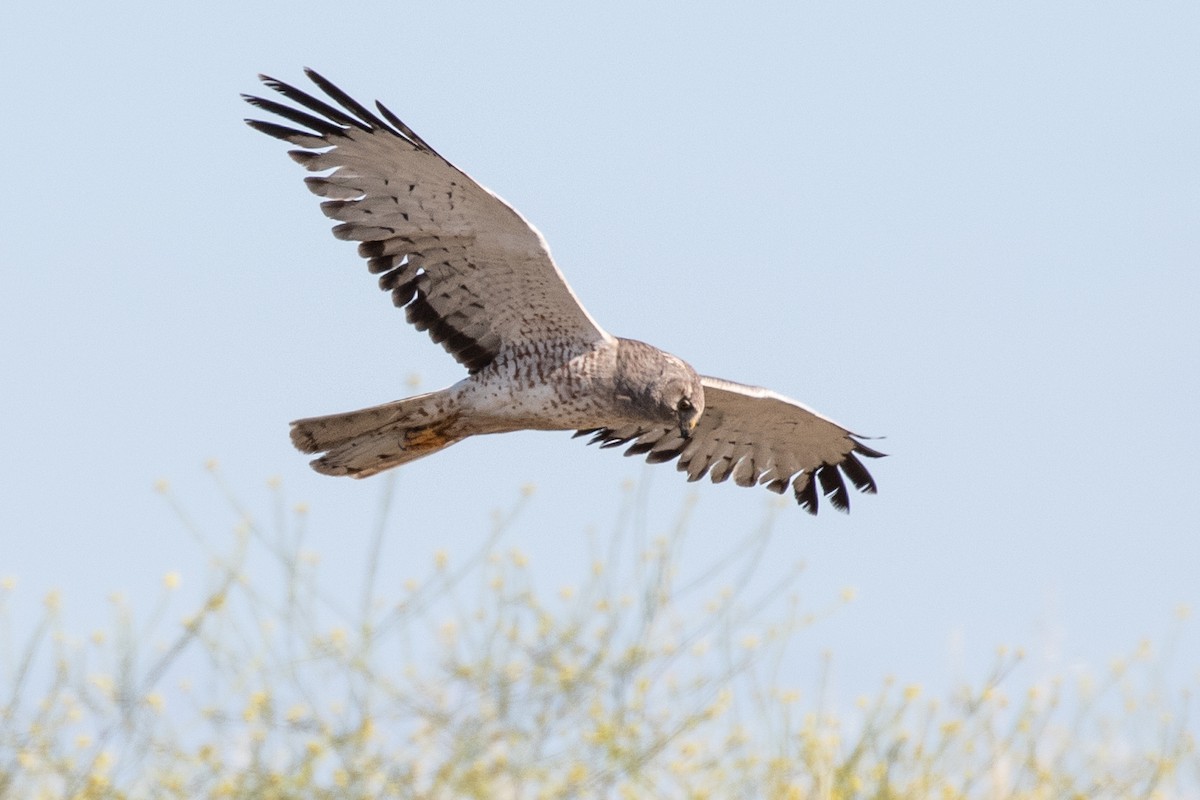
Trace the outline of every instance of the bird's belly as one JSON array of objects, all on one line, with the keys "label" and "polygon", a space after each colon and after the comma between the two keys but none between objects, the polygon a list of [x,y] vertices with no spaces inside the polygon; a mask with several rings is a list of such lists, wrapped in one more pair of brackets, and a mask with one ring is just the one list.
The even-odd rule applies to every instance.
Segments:
[{"label": "bird's belly", "polygon": [[570,430],[607,426],[613,421],[611,409],[594,392],[592,387],[575,382],[565,385],[551,381],[532,385],[500,379],[494,379],[470,383],[464,387],[459,399],[460,408],[469,409],[469,415],[478,433],[494,433],[521,430]]}]

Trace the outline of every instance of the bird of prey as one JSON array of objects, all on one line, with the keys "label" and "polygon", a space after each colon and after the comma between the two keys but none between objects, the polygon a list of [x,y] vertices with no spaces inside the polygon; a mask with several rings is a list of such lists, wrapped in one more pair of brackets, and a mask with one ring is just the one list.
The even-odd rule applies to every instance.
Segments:
[{"label": "bird of prey", "polygon": [[305,71],[327,100],[261,74],[260,81],[293,104],[243,94],[245,101],[291,124],[246,119],[252,128],[296,146],[288,155],[316,176],[305,178],[339,239],[357,241],[359,253],[412,325],[425,332],[468,370],[468,377],[445,389],[357,411],[292,421],[290,438],[300,451],[321,455],[310,463],[321,474],[363,478],[431,454],[471,436],[525,430],[573,430],[606,448],[629,444],[626,455],[644,455],[651,464],[672,461],[692,482],[708,475],[715,484],[730,478],[741,487],[761,484],[777,494],[790,488],[799,505],[815,515],[822,494],[836,510],[848,511],[849,493],[843,475],[861,492],[876,493],[876,484],[858,456],[881,457],[851,432],[801,404],[769,390],[698,374],[687,362],[643,342],[611,336],[585,310],[555,264],[541,234],[514,209],[444,158],[380,102],[370,110],[313,70]]}]

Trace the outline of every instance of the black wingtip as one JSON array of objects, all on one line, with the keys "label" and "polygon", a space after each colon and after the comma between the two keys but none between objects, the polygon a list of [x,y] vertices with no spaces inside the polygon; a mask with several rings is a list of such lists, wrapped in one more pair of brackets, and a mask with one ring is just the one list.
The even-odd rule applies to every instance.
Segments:
[{"label": "black wingtip", "polygon": [[276,92],[283,93],[292,88],[285,82],[272,76],[261,73],[257,77],[262,84]]},{"label": "black wingtip", "polygon": [[386,130],[391,130],[386,123],[364,106],[323,76],[311,68],[305,67],[304,72],[319,88],[351,114],[357,116],[360,125],[366,124]]},{"label": "black wingtip", "polygon": [[283,81],[264,74],[259,74],[259,79],[266,86],[272,90],[320,115],[330,122],[342,126],[361,128],[365,128],[363,121],[356,119],[342,111]]},{"label": "black wingtip", "polygon": [[853,452],[848,452],[838,465],[859,491],[871,494],[877,493],[877,485],[867,469],[855,456]]},{"label": "black wingtip", "polygon": [[341,136],[345,129],[327,120],[298,110],[286,105],[267,99],[249,95],[242,96],[251,105],[278,116],[291,122],[307,127],[317,135],[326,138]]},{"label": "black wingtip", "polygon": [[860,441],[854,439],[854,451],[866,457],[873,458],[880,458],[887,457],[888,454],[879,451],[867,446]]},{"label": "black wingtip", "polygon": [[840,472],[836,466],[827,464],[819,468],[816,474],[821,486],[822,492],[835,509],[848,514],[850,505],[849,500],[849,493]]},{"label": "black wingtip", "polygon": [[793,483],[793,493],[798,504],[811,515],[816,516],[818,512],[819,504],[816,482],[812,479],[811,473],[800,473]]},{"label": "black wingtip", "polygon": [[295,137],[312,137],[313,134],[304,132],[274,123],[251,119],[244,119],[245,123],[252,128],[262,133],[287,142],[292,143]]}]

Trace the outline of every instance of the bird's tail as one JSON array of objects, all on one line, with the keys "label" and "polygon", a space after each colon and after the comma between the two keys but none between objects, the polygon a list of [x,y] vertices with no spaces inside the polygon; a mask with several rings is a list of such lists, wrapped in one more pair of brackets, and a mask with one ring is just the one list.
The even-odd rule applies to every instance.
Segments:
[{"label": "bird's tail", "polygon": [[301,452],[325,454],[309,463],[316,471],[329,475],[364,478],[444,449],[466,437],[453,433],[457,417],[448,391],[443,390],[357,411],[298,420],[291,423],[291,441]]}]

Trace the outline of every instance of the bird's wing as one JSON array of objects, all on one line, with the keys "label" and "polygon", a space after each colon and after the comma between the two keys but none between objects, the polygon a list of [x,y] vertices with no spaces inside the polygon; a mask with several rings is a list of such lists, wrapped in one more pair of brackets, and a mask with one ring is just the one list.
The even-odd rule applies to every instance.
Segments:
[{"label": "bird's wing", "polygon": [[715,484],[731,478],[741,487],[761,484],[780,494],[790,486],[798,503],[811,514],[817,513],[821,493],[839,511],[849,510],[849,494],[844,476],[861,492],[876,493],[876,483],[857,456],[876,458],[885,455],[863,444],[854,434],[803,405],[769,390],[703,376],[705,408],[691,437],[685,440],[675,428],[592,429],[576,433],[594,437],[588,443],[600,443],[602,447],[617,447],[632,442],[625,455],[645,454],[650,463],[662,463],[678,458],[677,469],[687,473],[690,482],[708,475]]},{"label": "bird's wing", "polygon": [[520,350],[545,340],[577,345],[581,351],[611,338],[586,312],[553,262],[544,239],[517,211],[444,159],[389,110],[377,102],[378,115],[357,102],[313,70],[305,72],[337,107],[271,77],[259,76],[263,83],[301,108],[245,94],[247,102],[300,128],[256,120],[246,120],[252,128],[302,148],[288,154],[308,170],[325,174],[305,179],[309,190],[325,199],[320,209],[339,224],[332,229],[337,238],[359,242],[358,251],[398,307],[405,307],[408,321],[427,333],[473,373],[485,367],[503,350]]}]

